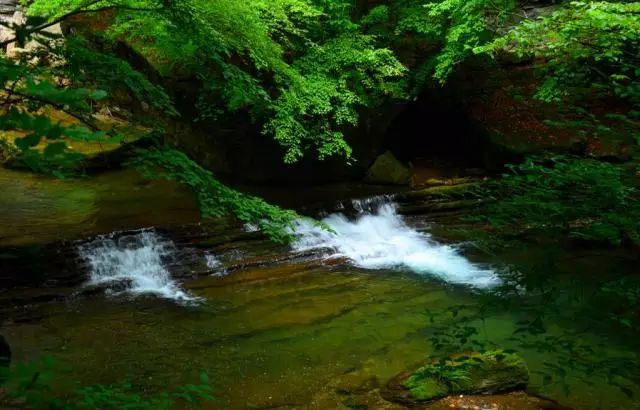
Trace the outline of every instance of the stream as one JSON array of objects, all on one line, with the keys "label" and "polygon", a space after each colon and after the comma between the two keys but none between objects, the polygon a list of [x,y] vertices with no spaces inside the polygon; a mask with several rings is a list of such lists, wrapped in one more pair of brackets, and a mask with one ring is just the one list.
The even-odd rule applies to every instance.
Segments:
[{"label": "stream", "polygon": [[[0,244],[14,253],[0,267],[36,271],[44,266],[56,271],[53,282],[42,281],[38,286],[11,283],[0,290],[0,332],[12,346],[15,361],[35,361],[47,356],[55,357],[59,374],[55,382],[60,391],[82,384],[131,382],[140,392],[153,393],[195,381],[202,370],[209,374],[218,399],[204,408],[265,409],[404,408],[386,401],[379,393],[391,378],[434,355],[495,347],[514,350],[525,359],[531,375],[528,391],[574,409],[639,409],[638,332],[610,318],[627,303],[615,290],[637,282],[637,258],[624,250],[588,248],[565,248],[541,241],[495,253],[482,250],[456,233],[465,223],[450,215],[428,214],[402,215],[394,196],[337,188],[322,196],[326,211],[323,220],[333,233],[301,220],[296,227],[297,240],[289,247],[269,243],[255,228],[223,220],[200,224],[191,197],[174,184],[146,181],[131,171],[111,173],[98,182],[55,182],[1,171],[0,180],[8,187],[0,205],[3,226]],[[45,260],[35,263],[26,248]],[[35,245],[45,237],[51,245]],[[310,200],[313,195],[293,195]]]}]

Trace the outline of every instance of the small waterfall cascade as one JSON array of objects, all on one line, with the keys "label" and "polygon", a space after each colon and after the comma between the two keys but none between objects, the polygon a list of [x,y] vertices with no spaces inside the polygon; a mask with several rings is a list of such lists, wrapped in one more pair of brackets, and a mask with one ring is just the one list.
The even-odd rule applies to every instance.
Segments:
[{"label": "small waterfall cascade", "polygon": [[479,266],[466,259],[455,246],[441,244],[434,241],[428,233],[422,233],[408,226],[397,212],[397,206],[390,197],[375,197],[374,199],[354,200],[352,206],[358,213],[355,218],[347,218],[343,213],[334,213],[322,219],[335,233],[330,232],[303,220],[298,221],[295,232],[297,239],[292,246],[295,251],[324,250],[328,251],[327,258],[345,257],[355,266],[366,269],[402,269],[425,275],[431,275],[447,282],[468,285],[478,288],[493,287],[501,282],[492,269]]},{"label": "small waterfall cascade", "polygon": [[106,286],[112,294],[128,293],[134,295],[151,294],[181,302],[193,302],[198,299],[184,291],[172,277],[166,266],[166,261],[170,259],[175,252],[175,246],[171,241],[162,237],[151,229],[119,237],[111,236],[102,236],[90,242],[80,245],[78,251],[88,268],[90,276],[89,284]]}]

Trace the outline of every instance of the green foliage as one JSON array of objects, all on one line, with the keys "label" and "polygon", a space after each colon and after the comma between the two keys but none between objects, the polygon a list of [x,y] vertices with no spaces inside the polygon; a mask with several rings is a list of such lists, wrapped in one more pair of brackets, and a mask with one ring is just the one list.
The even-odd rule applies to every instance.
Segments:
[{"label": "green foliage", "polygon": [[275,117],[267,124],[267,132],[272,133],[277,141],[286,148],[285,162],[295,162],[311,147],[316,148],[321,159],[337,154],[349,158],[351,154],[351,149],[345,140],[342,130],[349,126],[358,125],[358,108],[376,105],[386,96],[402,98],[402,87],[398,80],[402,77],[405,69],[395,58],[391,50],[374,48],[372,36],[354,35],[342,36],[328,42],[321,46],[313,47],[306,56],[296,61],[293,67],[301,73],[301,77],[295,80],[290,87],[283,89],[280,98],[275,101]]},{"label": "green foliage", "polygon": [[132,95],[137,102],[144,102],[167,114],[175,116],[177,113],[170,98],[162,87],[152,83],[145,75],[133,69],[127,61],[105,52],[101,52],[92,48],[88,42],[80,37],[76,37],[67,40],[59,51],[64,58],[66,63],[60,74],[74,79],[74,81],[83,84],[90,84],[97,88],[105,90],[124,90]]},{"label": "green foliage", "polygon": [[440,39],[443,43],[443,48],[435,58],[433,77],[443,84],[456,67],[472,54],[473,50],[491,37],[491,31],[505,20],[516,3],[511,0],[494,1],[490,0],[445,0],[440,2],[425,4],[427,24],[422,27],[416,27],[417,30]]},{"label": "green foliage", "polygon": [[168,410],[174,408],[178,402],[195,405],[203,401],[215,400],[205,372],[202,375],[205,380],[200,384],[192,384],[179,387],[175,392],[169,393],[165,392],[150,398],[144,397],[135,391],[132,385],[128,383],[112,386],[99,385],[84,387],[77,390],[76,404],[66,407],[72,409],[93,409],[118,410],[122,409],[133,410]]},{"label": "green foliage", "polygon": [[[21,104],[8,110],[0,119],[1,129],[29,133],[15,142],[22,151],[21,161],[36,171],[45,171],[62,176],[67,168],[80,157],[68,151],[64,142],[68,139],[94,140],[108,137],[106,133],[78,126],[69,127],[54,123],[38,111],[43,107],[50,106],[64,111],[91,126],[94,102],[107,96],[105,92],[73,87],[58,87],[49,79],[56,75],[72,78],[75,84],[103,86],[111,91],[125,90],[138,100],[148,102],[166,113],[175,114],[170,100],[162,88],[150,82],[146,77],[109,51],[110,41],[126,41],[149,60],[162,75],[196,75],[203,84],[199,106],[202,110],[201,118],[220,111],[216,105],[216,97],[225,102],[227,110],[252,109],[254,114],[274,110],[276,103],[267,87],[275,83],[285,87],[289,84],[306,81],[306,77],[294,69],[285,61],[283,44],[294,49],[299,41],[306,42],[309,23],[322,12],[310,3],[300,0],[238,2],[234,1],[197,1],[168,2],[146,1],[34,1],[29,10],[29,14],[44,17],[53,22],[70,15],[91,13],[101,10],[110,10],[111,23],[99,50],[80,34],[50,49],[64,57],[64,63],[55,67],[38,69],[32,73],[24,64],[5,63],[7,87]],[[264,233],[274,240],[285,242],[289,240],[296,214],[270,205],[258,198],[241,194],[222,185],[208,172],[177,151],[155,149],[140,154],[134,162],[145,169],[150,176],[160,176],[178,180],[192,188],[197,195],[204,217],[213,217],[231,213],[241,220],[259,225]],[[369,47],[361,53],[361,60],[349,61],[339,68],[347,68],[347,64],[362,65],[353,69],[364,72],[363,64],[375,63],[366,53],[373,49]],[[371,81],[377,82],[385,75],[374,67]],[[35,36],[39,33],[32,25],[24,29]],[[387,51],[379,51],[382,59],[392,55]],[[39,150],[42,141],[50,144]],[[373,83],[365,81],[363,86],[368,87]],[[342,80],[342,89],[346,88],[346,80]],[[353,87],[364,87],[360,84],[349,84]]]},{"label": "green foliage", "polygon": [[16,365],[12,369],[0,368],[0,379],[7,380],[0,392],[0,406],[8,408],[24,407],[36,409],[45,409],[54,410],[58,409],[71,410],[93,409],[114,410],[126,409],[131,410],[169,410],[180,404],[196,405],[204,401],[214,401],[213,390],[207,373],[201,372],[199,383],[181,386],[172,392],[165,392],[152,396],[139,394],[131,383],[125,382],[115,385],[96,385],[79,387],[70,394],[63,396],[56,393],[53,386],[61,382],[56,373],[56,362],[51,358],[45,358],[41,362],[33,363],[20,363]]},{"label": "green foliage", "polygon": [[417,65],[413,73],[414,80],[419,90],[434,80],[441,84],[445,83],[449,77],[459,65],[474,54],[474,49],[494,38],[496,32],[509,21],[516,6],[516,2],[512,0],[439,0],[427,2],[414,0],[394,4],[395,27],[390,40],[397,43],[399,38],[410,36],[415,37],[416,47],[430,47],[432,51],[425,54],[424,60]]},{"label": "green foliage", "polygon": [[[33,70],[23,65],[17,64],[0,57],[0,83],[3,90],[4,98],[0,106],[0,131],[18,132],[23,135],[15,139],[15,146],[20,152],[12,155],[33,170],[62,176],[74,172],[83,156],[70,152],[66,144],[67,140],[86,141],[102,141],[108,136],[105,132],[95,130],[81,124],[81,121],[91,122],[90,117],[93,102],[103,99],[106,95],[103,91],[80,88],[58,87],[48,79],[41,70]],[[80,124],[68,125],[54,122],[40,110],[48,107],[64,112],[79,120]],[[50,145],[39,151],[36,147],[42,142]]]},{"label": "green foliage", "polygon": [[391,11],[389,6],[385,5],[380,5],[371,9],[368,14],[361,19],[360,22],[363,25],[373,26],[388,23],[391,17]]},{"label": "green foliage", "polygon": [[230,213],[241,221],[258,225],[262,232],[277,242],[286,243],[292,239],[291,233],[294,229],[293,221],[299,217],[295,212],[282,209],[267,203],[262,199],[240,193],[220,183],[211,172],[206,170],[190,159],[184,153],[168,148],[141,151],[130,163],[139,168],[147,175],[154,178],[161,177],[179,182],[191,188],[196,195],[204,217],[220,217]]},{"label": "green foliage", "polygon": [[[106,34],[113,39],[124,39],[151,62],[163,75],[196,76],[202,83],[198,105],[201,120],[216,120],[230,111],[248,110],[254,119],[264,124],[265,133],[274,137],[285,148],[285,162],[295,162],[309,150],[316,150],[320,159],[333,155],[350,156],[351,150],[344,138],[343,130],[358,123],[357,109],[378,105],[386,98],[401,98],[403,94],[400,80],[406,71],[389,49],[378,47],[373,38],[357,32],[359,25],[350,20],[351,2],[341,1],[279,0],[275,1],[255,0],[240,2],[232,0],[201,1],[185,0],[166,7],[152,1],[100,1],[91,8],[111,7],[120,11]],[[81,54],[77,57],[85,70],[91,69],[93,75],[114,66],[114,62],[97,59],[93,68]],[[29,12],[40,15],[61,15],[51,3],[36,0]],[[81,3],[58,1],[58,7],[70,12]]]},{"label": "green foliage", "polygon": [[504,233],[527,229],[564,232],[571,236],[588,240],[603,241],[618,245],[624,240],[640,243],[640,199],[638,189],[630,184],[628,176],[623,169],[615,165],[595,160],[563,156],[531,157],[521,164],[510,166],[510,173],[491,185],[488,192],[497,200],[489,205],[481,219],[489,222]]},{"label": "green foliage", "polygon": [[568,96],[578,99],[597,94],[614,95],[636,103],[640,102],[640,59],[634,51],[640,47],[640,2],[570,1],[551,14],[534,20],[524,20],[507,33],[487,45],[477,48],[477,52],[495,53],[499,51],[504,51],[522,57],[529,56],[545,62],[540,67],[546,78],[538,92],[537,97],[544,101],[559,101]]},{"label": "green foliage", "polygon": [[[568,396],[578,383],[611,385],[631,397],[638,387],[638,368],[635,356],[602,345],[600,340],[608,340],[615,334],[627,343],[631,352],[636,348],[640,283],[634,274],[630,273],[622,278],[610,263],[601,264],[602,272],[594,277],[584,272],[579,278],[567,260],[567,252],[558,250],[557,243],[543,248],[528,243],[526,248],[527,262],[520,260],[512,269],[502,269],[499,273],[502,284],[476,297],[475,303],[454,305],[444,310],[428,311],[425,320],[428,327],[429,339],[438,355],[474,351],[485,352],[507,347],[503,353],[520,352],[526,358],[539,354],[546,359],[542,362],[531,362],[531,385],[537,392],[562,391]],[[505,312],[513,312],[521,318],[514,325],[505,327]],[[436,378],[438,371],[425,373]],[[441,364],[430,357],[429,363]],[[593,261],[595,266],[599,265],[597,256]]]},{"label": "green foliage", "polygon": [[610,319],[620,325],[630,329],[637,328],[638,322],[638,317],[637,313],[640,308],[640,282],[634,277],[620,279],[606,283],[600,288],[605,296],[610,296],[606,300],[608,306],[612,306]]}]

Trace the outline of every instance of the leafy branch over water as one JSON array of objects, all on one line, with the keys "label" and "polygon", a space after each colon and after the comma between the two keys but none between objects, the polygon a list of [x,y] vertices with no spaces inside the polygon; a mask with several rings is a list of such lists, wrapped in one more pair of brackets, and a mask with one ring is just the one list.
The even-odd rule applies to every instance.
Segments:
[{"label": "leafy branch over water", "polygon": [[503,177],[480,188],[478,193],[481,197],[494,199],[471,220],[487,222],[505,236],[516,236],[528,231],[549,234],[561,234],[584,240],[606,242],[613,245],[627,243],[640,244],[640,192],[635,186],[633,173],[617,165],[591,159],[556,155],[530,157],[523,163],[509,166],[509,171]]},{"label": "leafy branch over water", "polygon": [[157,148],[138,152],[138,155],[131,160],[130,164],[136,167],[152,178],[160,177],[176,181],[191,188],[198,200],[199,206],[204,217],[221,217],[230,212],[241,221],[258,225],[263,233],[276,242],[287,243],[293,239],[291,233],[294,229],[294,221],[300,217],[296,212],[271,205],[259,198],[243,194],[224,185],[217,180],[211,172],[203,168],[189,158],[182,152],[168,148]]}]

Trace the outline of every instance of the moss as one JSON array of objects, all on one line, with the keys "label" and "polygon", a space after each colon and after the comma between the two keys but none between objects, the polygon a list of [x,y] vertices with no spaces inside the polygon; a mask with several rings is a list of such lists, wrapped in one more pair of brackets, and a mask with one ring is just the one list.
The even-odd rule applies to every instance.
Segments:
[{"label": "moss", "polygon": [[411,191],[398,194],[397,198],[404,200],[419,200],[447,198],[460,198],[469,197],[479,185],[474,182],[464,182],[466,183],[454,184],[450,184],[438,186],[434,186],[418,190]]},{"label": "moss", "polygon": [[517,355],[499,350],[482,353],[475,353],[453,357],[433,362],[419,369],[412,374],[403,382],[403,386],[408,389],[413,399],[417,401],[428,401],[454,394],[490,394],[508,391],[526,387],[528,380],[528,372],[525,362]]},{"label": "moss", "polygon": [[388,151],[378,157],[368,171],[364,181],[369,183],[399,185],[408,185],[411,177],[411,173],[408,167],[397,159],[390,151]]},{"label": "moss", "polygon": [[412,377],[405,382],[405,386],[410,390],[413,398],[420,401],[424,401],[433,400],[433,399],[447,396],[449,392],[448,386],[432,378],[428,378]]}]

